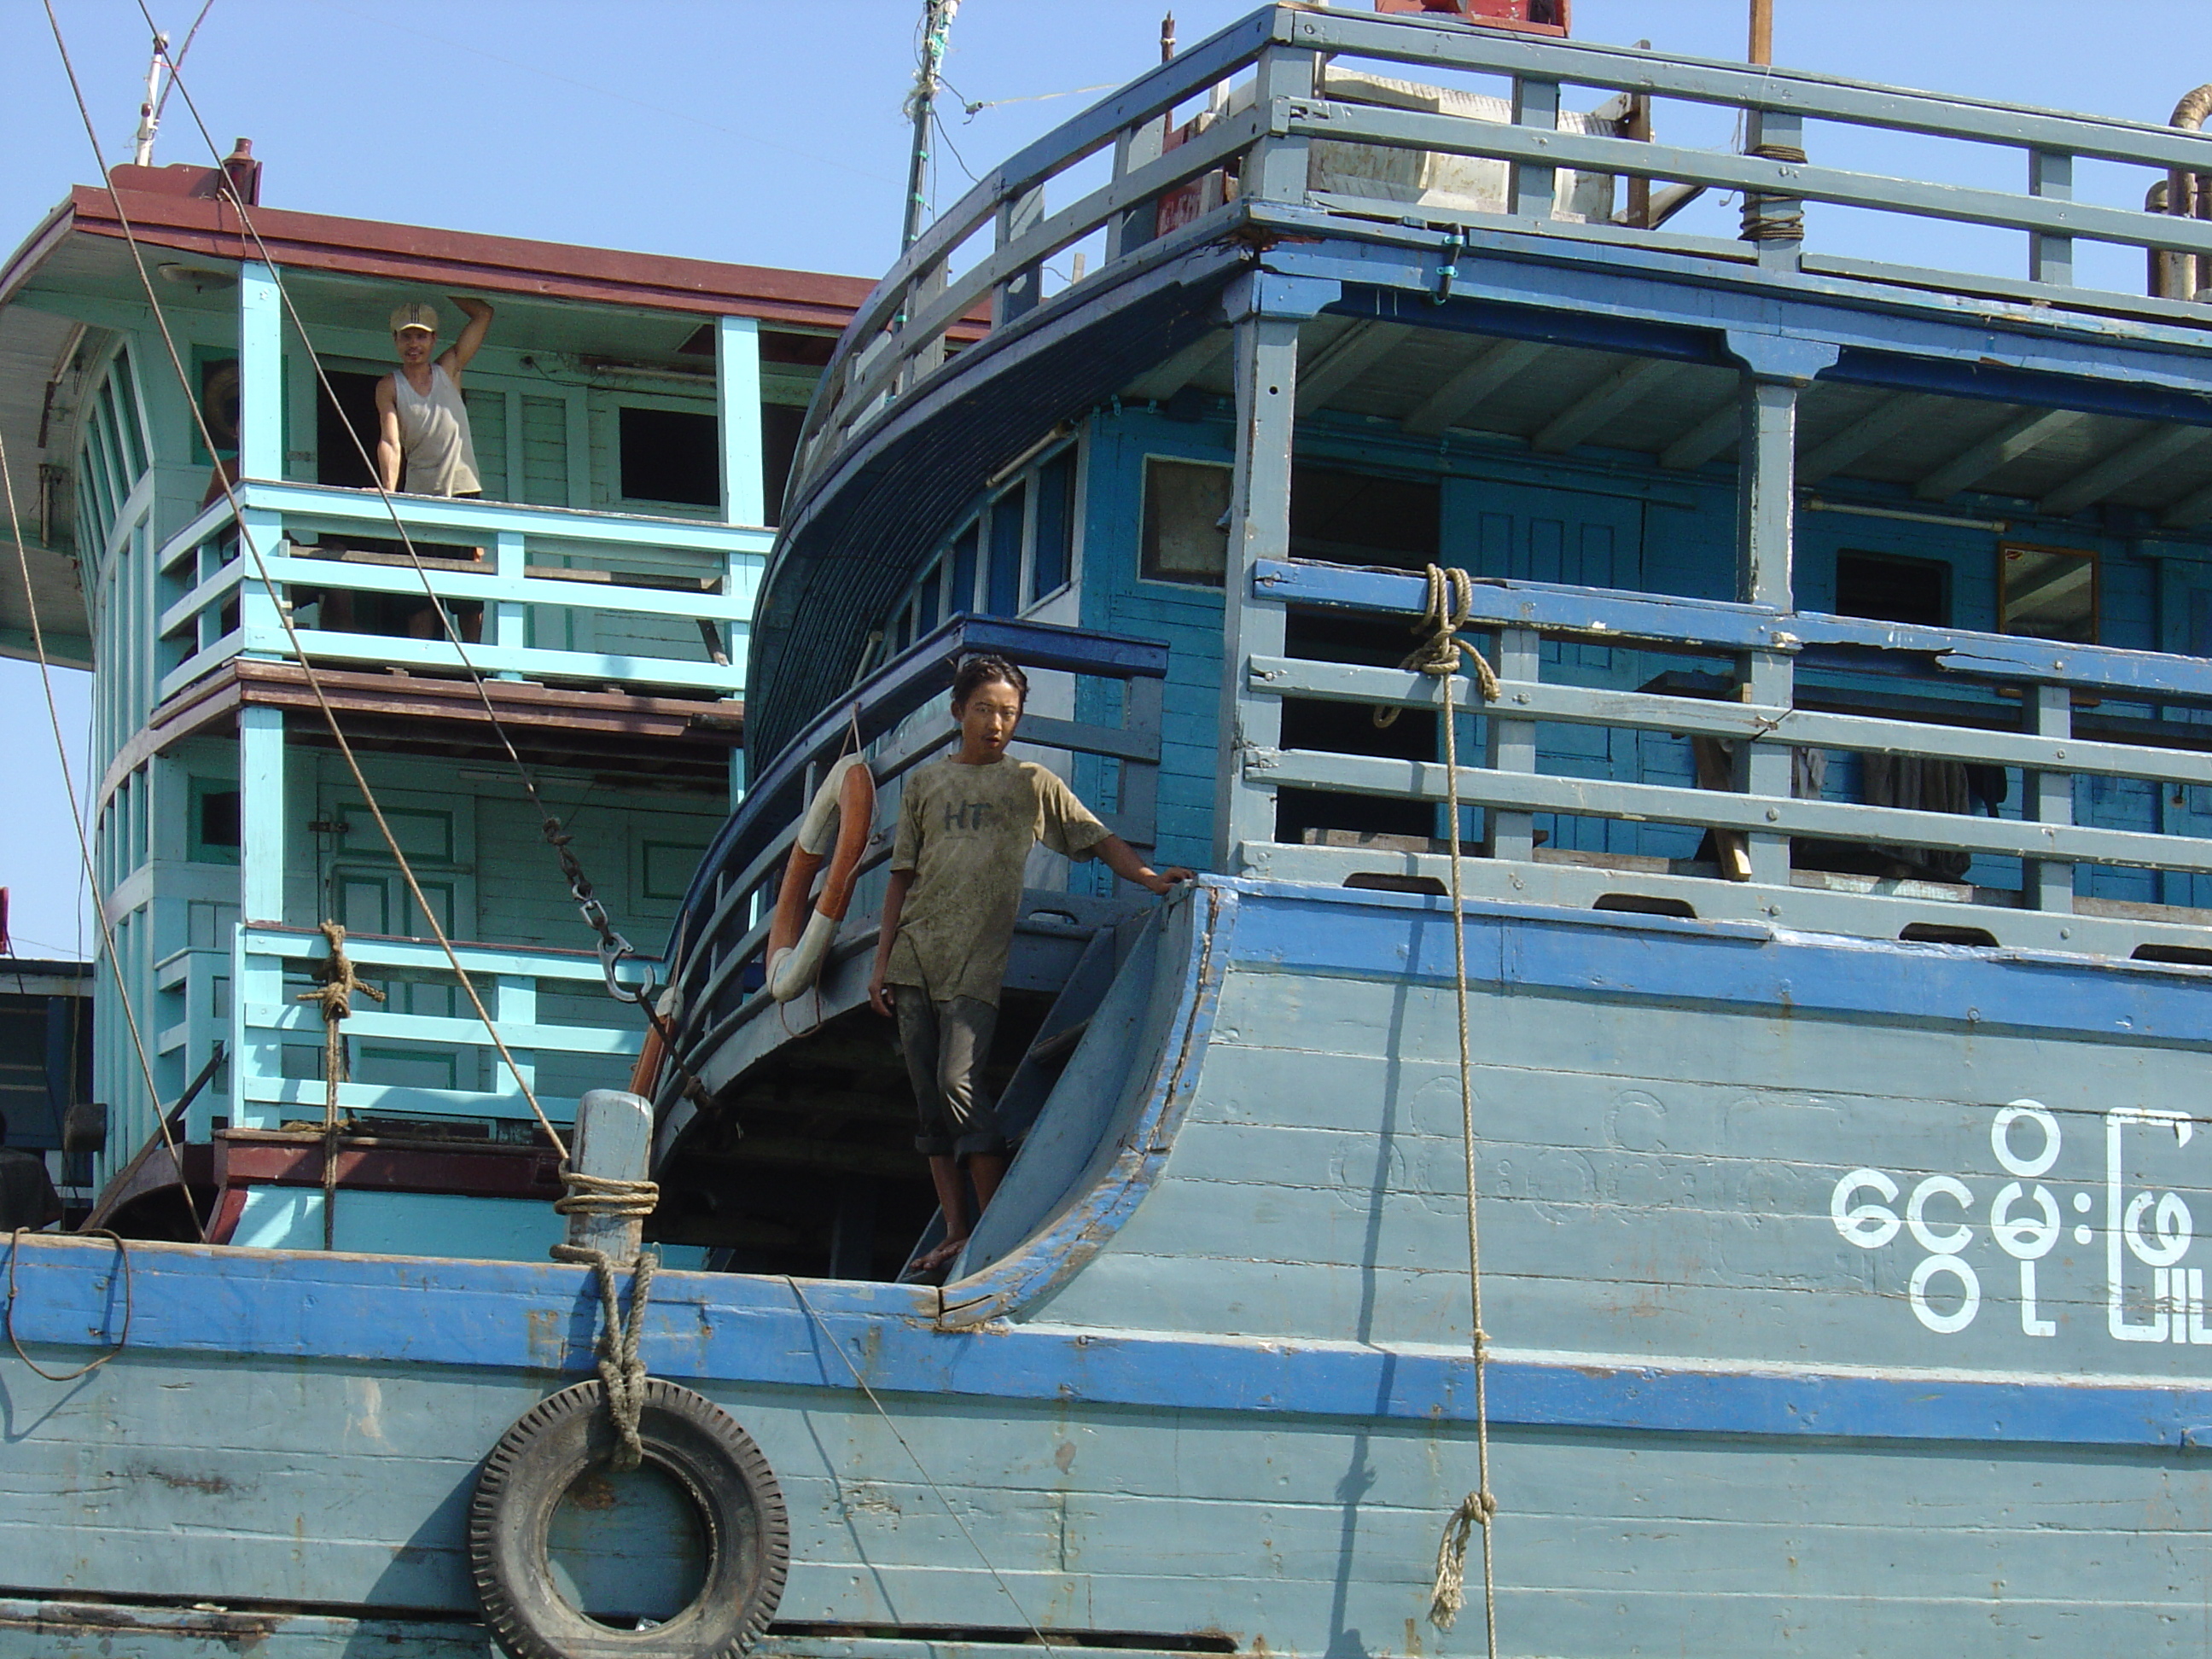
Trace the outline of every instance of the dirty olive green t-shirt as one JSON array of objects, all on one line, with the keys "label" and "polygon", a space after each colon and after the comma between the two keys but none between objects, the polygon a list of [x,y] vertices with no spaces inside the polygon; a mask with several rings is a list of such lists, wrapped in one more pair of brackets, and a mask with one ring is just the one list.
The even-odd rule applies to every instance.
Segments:
[{"label": "dirty olive green t-shirt", "polygon": [[1086,860],[1109,833],[1057,775],[1039,764],[1003,757],[980,767],[946,758],[918,769],[904,790],[890,868],[914,872],[885,975],[890,984],[921,988],[936,1003],[965,996],[996,1006],[1024,888],[1023,874],[1029,851],[1038,842],[1071,859]]}]

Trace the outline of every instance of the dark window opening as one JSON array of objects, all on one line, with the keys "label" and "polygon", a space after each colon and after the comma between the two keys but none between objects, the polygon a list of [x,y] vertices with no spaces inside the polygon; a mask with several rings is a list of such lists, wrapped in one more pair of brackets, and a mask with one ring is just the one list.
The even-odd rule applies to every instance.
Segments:
[{"label": "dark window opening", "polygon": [[1298,466],[1292,471],[1289,538],[1293,556],[1347,563],[1419,568],[1437,559],[1440,539],[1441,489],[1435,482]]},{"label": "dark window opening", "polygon": [[318,482],[327,486],[361,489],[375,488],[374,459],[380,427],[374,394],[382,375],[362,372],[325,369],[328,389],[319,384],[317,391]]},{"label": "dark window opening", "polygon": [[942,571],[941,565],[933,565],[921,581],[915,602],[916,611],[915,630],[917,636],[926,635],[936,626],[938,619],[938,605]]},{"label": "dark window opening", "polygon": [[[1285,748],[1431,761],[1437,759],[1439,733],[1435,714],[1408,708],[1388,726],[1376,726],[1370,705],[1291,698],[1283,703],[1282,737]],[[1438,831],[1438,811],[1430,803],[1285,787],[1278,792],[1277,840],[1295,845],[1329,830],[1429,839]],[[1414,642],[1405,625],[1395,621],[1291,611],[1286,621],[1286,653],[1295,657],[1395,668]]]},{"label": "dark window opening", "polygon": [[952,589],[948,603],[948,615],[972,612],[975,608],[975,592],[980,533],[979,526],[971,524],[957,537],[952,550]]},{"label": "dark window opening", "polygon": [[769,404],[761,406],[765,521],[770,526],[781,525],[783,502],[799,441],[805,410],[795,405]]},{"label": "dark window opening", "polygon": [[1033,604],[1065,586],[1071,574],[1074,520],[1075,450],[1071,447],[1039,469],[1036,479],[1037,497],[1029,597]]},{"label": "dark window opening", "polygon": [[1020,573],[1026,489],[1018,485],[994,501],[990,512],[989,551],[986,613],[1003,617],[1018,614],[1020,600]]},{"label": "dark window opening", "polygon": [[618,410],[620,489],[624,499],[718,507],[721,501],[718,422],[713,415],[625,405]]},{"label": "dark window opening", "polygon": [[238,848],[241,843],[240,792],[233,790],[209,790],[199,795],[198,840],[205,846]]},{"label": "dark window opening", "polygon": [[1936,627],[1950,626],[1950,566],[1941,561],[1845,550],[1838,552],[1835,610],[1840,615]]}]

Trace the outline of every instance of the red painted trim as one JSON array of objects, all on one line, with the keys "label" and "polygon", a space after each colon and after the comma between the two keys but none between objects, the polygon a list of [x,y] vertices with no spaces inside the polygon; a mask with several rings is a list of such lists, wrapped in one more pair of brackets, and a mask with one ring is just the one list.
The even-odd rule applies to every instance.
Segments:
[{"label": "red painted trim", "polygon": [[[344,1189],[456,1194],[471,1196],[539,1199],[549,1202],[561,1194],[558,1156],[549,1148],[488,1144],[453,1143],[449,1146],[375,1144],[347,1138],[339,1142],[337,1183]],[[323,1178],[321,1137],[230,1131],[217,1134],[218,1173],[227,1207],[231,1194],[253,1184],[319,1188]]]}]

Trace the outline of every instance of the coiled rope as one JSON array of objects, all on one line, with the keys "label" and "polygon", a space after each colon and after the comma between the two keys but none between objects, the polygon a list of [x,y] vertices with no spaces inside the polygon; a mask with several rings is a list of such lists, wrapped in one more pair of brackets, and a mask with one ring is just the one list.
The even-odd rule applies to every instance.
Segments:
[{"label": "coiled rope", "polygon": [[332,919],[319,924],[329,946],[329,954],[316,973],[319,988],[297,994],[295,1000],[318,1004],[325,1025],[325,1101],[321,1171],[323,1249],[333,1251],[338,1149],[343,1120],[340,1109],[340,1086],[350,1076],[348,1054],[341,1023],[352,1014],[351,996],[357,991],[382,1004],[387,994],[360,979],[344,950],[345,928]]},{"label": "coiled rope", "polygon": [[[1449,821],[1449,867],[1467,1203],[1466,1209],[1471,1340],[1475,1379],[1478,1467],[1477,1482],[1447,1521],[1437,1552],[1429,1617],[1438,1630],[1450,1630],[1464,1605],[1466,1559],[1473,1532],[1481,1528],[1480,1558],[1487,1654],[1496,1659],[1498,1646],[1492,1524],[1498,1506],[1491,1488],[1486,1392],[1487,1334],[1482,1321],[1476,1152],[1462,869],[1462,831],[1456,748],[1455,680],[1463,658],[1469,664],[1480,701],[1493,703],[1500,692],[1495,672],[1476,647],[1457,636],[1471,617],[1473,583],[1466,570],[1431,565],[1426,568],[1427,598],[1424,617],[1414,629],[1426,637],[1401,666],[1431,676],[1439,681]],[[1376,726],[1391,724],[1377,708]]]},{"label": "coiled rope", "polygon": [[[637,1469],[643,1459],[640,1427],[648,1371],[641,1357],[643,1325],[658,1257],[650,1251],[641,1251],[633,1266],[630,1305],[626,1322],[620,1308],[616,1259],[600,1250],[560,1243],[550,1248],[554,1260],[585,1264],[593,1268],[602,1304],[602,1327],[595,1348],[596,1366],[619,1442],[610,1462],[617,1472]],[[657,1202],[658,1188],[654,1182],[593,1176],[570,1170],[564,1164],[561,1176],[568,1190],[553,1206],[559,1213],[627,1218],[649,1215]]]}]

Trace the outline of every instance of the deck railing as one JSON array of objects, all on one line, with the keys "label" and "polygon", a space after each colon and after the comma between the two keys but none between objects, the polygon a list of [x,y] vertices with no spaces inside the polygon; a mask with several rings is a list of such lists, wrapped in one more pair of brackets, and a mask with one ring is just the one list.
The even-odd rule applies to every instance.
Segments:
[{"label": "deck railing", "polygon": [[1108,827],[1133,846],[1149,850],[1154,843],[1163,684],[1170,653],[1158,642],[1036,623],[961,615],[885,665],[814,721],[752,787],[703,859],[685,899],[667,952],[682,1006],[680,1021],[691,1047],[708,1045],[758,991],[774,903],[800,815],[827,769],[858,741],[883,795],[862,874],[878,869],[890,859],[896,781],[915,767],[947,749],[958,734],[950,720],[911,721],[949,690],[959,660],[979,652],[997,654],[1026,668],[1118,684],[1119,723],[1024,714],[1018,744],[1101,759],[1118,775],[1105,782],[1115,806],[1098,814]]},{"label": "deck railing", "polygon": [[[2077,896],[2076,866],[2212,874],[2212,839],[2075,823],[2076,778],[2142,779],[2166,792],[2212,786],[2212,660],[2020,636],[1983,634],[1640,593],[1490,579],[1475,584],[1472,629],[1502,682],[1497,701],[1485,704],[1462,677],[1454,701],[1483,727],[1462,741],[1460,798],[1487,816],[1481,832],[1459,829],[1497,859],[1533,858],[1532,815],[1688,826],[1743,838],[1941,849],[2020,862],[2017,890],[1979,899],[2060,915],[2094,907]],[[1746,757],[1800,748],[1905,757],[2002,769],[2012,816],[1986,816],[1750,791],[1746,779],[1790,779],[1791,768],[1753,763]],[[1592,726],[1726,742],[1735,755],[1734,790],[1540,773],[1535,733],[1540,725]],[[1783,653],[1795,663],[1790,707],[1748,702],[1735,679],[1696,672],[1662,675],[1639,691],[1563,684],[1544,677],[1541,646],[1550,641],[1711,659]],[[1446,777],[1441,763],[1289,747],[1248,752],[1243,778],[1253,785],[1443,803]],[[1414,575],[1301,562],[1261,562],[1255,574],[1255,599],[1337,614],[1420,616],[1426,588]],[[1412,708],[1437,707],[1437,683],[1415,672],[1305,658],[1254,657],[1248,666],[1251,690],[1262,696]],[[1372,851],[1304,845],[1247,850],[1247,863],[1273,873],[1327,878],[1376,861]]]},{"label": "deck railing", "polygon": [[[2143,247],[2166,265],[2159,289],[2191,298],[2212,275],[2212,222],[2072,198],[2075,159],[2140,168],[2127,191],[2212,172],[2212,139],[2191,131],[1887,88],[1779,68],[1700,60],[1416,18],[1270,6],[1160,66],[1026,148],[981,180],[927,231],[887,274],[848,327],[810,410],[792,490],[798,508],[855,434],[948,368],[947,330],[983,301],[1000,331],[1060,301],[1044,294],[1047,259],[1099,235],[1103,254],[1071,289],[1085,292],[1250,222],[1279,233],[1435,236],[1440,282],[1468,229],[1545,227],[1547,232],[1796,270],[2202,322],[2203,307],[2075,286],[2076,240]],[[2000,228],[2020,235],[2026,280],[1804,255],[1805,223],[1820,204]],[[1315,144],[1492,159],[1510,168],[1510,197],[1499,213],[1313,185]],[[1745,240],[1730,241],[1633,225],[1561,223],[1552,216],[1564,169],[1746,194]],[[1978,188],[1820,164],[1808,122],[1920,136],[1978,150],[1996,145],[2019,156],[2020,189]],[[1704,150],[1558,126],[1563,99],[1590,92],[1713,106],[1743,117],[1741,152]],[[1331,94],[1331,77],[1357,66],[1391,76],[1479,76],[1510,93],[1509,122],[1398,108]],[[1221,205],[1161,234],[1160,199],[1211,173],[1224,179]],[[1176,146],[1163,147],[1177,106],[1215,95],[1219,118]],[[1079,168],[1110,149],[1111,175],[1101,185]]]},{"label": "deck railing", "polygon": [[[463,656],[429,614],[424,579],[464,631],[467,661],[501,677],[629,683],[732,696],[743,688],[748,620],[772,532],[730,525],[485,501],[398,495],[393,503],[421,561],[404,553],[384,501],[372,491],[249,481],[238,486],[239,504],[308,654],[316,660],[453,671]],[[165,544],[160,552],[159,696],[166,698],[237,654],[288,655],[291,647],[226,501],[207,509]],[[392,614],[416,609],[420,623],[374,623],[370,608],[381,604]],[[331,626],[341,605],[356,618],[350,627]]]},{"label": "deck railing", "polygon": [[[387,994],[384,1004],[358,997],[343,1030],[350,1051],[351,1079],[338,1085],[341,1110],[355,1116],[529,1124],[531,1109],[462,993],[442,951],[431,940],[349,934],[345,949],[362,980]],[[324,1024],[317,1005],[299,999],[329,947],[319,932],[254,923],[237,927],[232,951],[179,953],[172,979],[228,977],[230,988],[187,995],[188,1004],[214,1029],[164,1031],[161,1043],[185,1046],[187,1064],[197,1068],[218,1038],[228,1044],[231,1127],[274,1129],[288,1121],[320,1121],[325,1111]],[[599,962],[590,952],[460,945],[456,951],[544,1109],[556,1122],[571,1121],[584,1087],[623,1087],[641,1044],[642,1019],[606,995]]]}]

